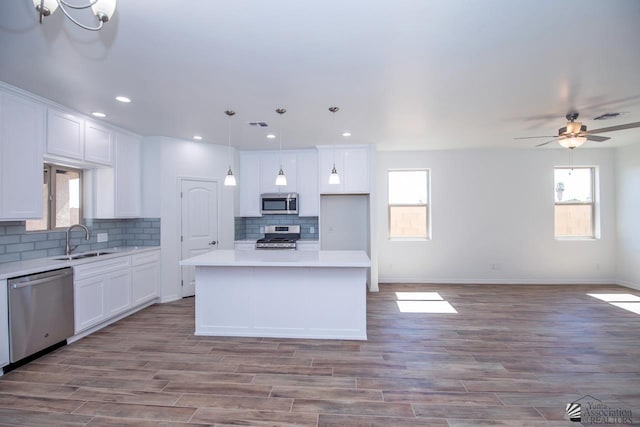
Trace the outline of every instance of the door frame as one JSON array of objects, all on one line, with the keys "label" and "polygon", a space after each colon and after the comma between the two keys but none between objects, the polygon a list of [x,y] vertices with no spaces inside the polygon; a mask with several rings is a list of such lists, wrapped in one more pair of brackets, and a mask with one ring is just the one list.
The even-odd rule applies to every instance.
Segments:
[{"label": "door frame", "polygon": [[[217,198],[216,209],[216,227],[219,236],[220,232],[220,183],[219,179],[215,178],[184,176],[181,175],[177,177],[177,200],[178,220],[176,225],[177,227],[177,245],[179,249],[179,260],[182,260],[183,247],[182,234],[183,215],[182,208],[182,185],[184,181],[194,181],[215,183],[216,188],[216,194]],[[179,291],[180,298],[184,298],[183,294],[184,266],[180,266],[179,280],[180,280],[179,286],[180,292]],[[220,248],[220,240],[218,236],[217,248]]]}]

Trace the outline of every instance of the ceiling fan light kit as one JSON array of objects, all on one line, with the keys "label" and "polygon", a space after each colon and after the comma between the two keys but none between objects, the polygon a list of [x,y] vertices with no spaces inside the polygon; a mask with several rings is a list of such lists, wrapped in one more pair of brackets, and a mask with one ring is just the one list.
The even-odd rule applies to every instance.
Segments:
[{"label": "ceiling fan light kit", "polygon": [[[551,140],[535,145],[538,147],[546,145],[552,142],[557,141],[562,147],[574,149],[584,144],[587,140],[601,142],[607,141],[612,138],[597,135],[597,134],[640,127],[640,122],[631,123],[603,128],[596,129],[588,131],[586,125],[576,121],[579,115],[576,111],[567,113],[566,118],[568,121],[566,125],[558,130],[558,135]],[[522,137],[517,139],[551,138],[551,136],[534,136],[532,137]]]},{"label": "ceiling fan light kit", "polygon": [[[67,3],[65,0],[33,0],[34,7],[39,14],[39,22],[42,24],[44,17],[50,16],[59,8],[69,20],[81,28],[92,31],[97,31],[101,29],[104,23],[108,22],[114,14],[116,6],[116,0],[91,0],[86,4],[80,5]],[[76,20],[71,14],[69,10],[89,9],[90,7],[98,22],[97,27],[91,27],[83,24]]]}]

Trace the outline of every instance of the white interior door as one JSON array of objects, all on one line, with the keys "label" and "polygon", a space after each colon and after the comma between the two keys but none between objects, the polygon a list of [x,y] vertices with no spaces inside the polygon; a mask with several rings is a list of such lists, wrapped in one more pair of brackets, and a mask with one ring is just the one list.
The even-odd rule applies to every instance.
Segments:
[{"label": "white interior door", "polygon": [[[181,259],[189,258],[216,249],[218,245],[218,217],[217,182],[213,181],[181,179]],[[182,266],[182,297],[194,296],[195,292],[195,266]]]}]

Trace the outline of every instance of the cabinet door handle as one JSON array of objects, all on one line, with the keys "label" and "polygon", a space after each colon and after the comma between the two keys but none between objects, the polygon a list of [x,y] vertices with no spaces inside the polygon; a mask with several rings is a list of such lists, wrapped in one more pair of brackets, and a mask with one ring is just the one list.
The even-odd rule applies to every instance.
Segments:
[{"label": "cabinet door handle", "polygon": [[209,246],[210,245],[212,246],[217,244],[217,241],[213,240],[214,241],[209,242]]}]

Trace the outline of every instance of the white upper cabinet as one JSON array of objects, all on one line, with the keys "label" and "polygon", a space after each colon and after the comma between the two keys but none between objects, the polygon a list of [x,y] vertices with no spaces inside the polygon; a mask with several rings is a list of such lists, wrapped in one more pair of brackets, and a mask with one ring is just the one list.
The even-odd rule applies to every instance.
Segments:
[{"label": "white upper cabinet", "polygon": [[260,203],[261,181],[261,152],[242,151],[239,153],[240,171],[237,177],[239,193],[239,216],[244,217],[261,217]]},{"label": "white upper cabinet", "polygon": [[113,166],[113,151],[114,131],[97,123],[87,120],[85,123],[85,153],[84,160],[90,162],[96,163],[108,166]]},{"label": "white upper cabinet", "polygon": [[84,161],[85,135],[84,119],[80,117],[61,111],[50,108],[47,111],[47,132],[46,153],[51,155],[63,157],[80,161]]},{"label": "white upper cabinet", "polygon": [[113,166],[113,157],[114,131],[107,127],[90,120],[86,120],[81,117],[51,108],[47,108],[46,154],[55,158],[69,159],[82,163],[88,162],[108,166]]},{"label": "white upper cabinet", "polygon": [[[261,193],[288,193],[297,192],[297,157],[295,153],[285,151],[281,153],[278,151],[271,152],[263,152],[261,158]],[[281,166],[287,179],[287,186],[276,186],[275,181]]]},{"label": "white upper cabinet", "polygon": [[7,220],[37,219],[42,217],[43,210],[42,203],[43,166],[44,124],[44,110],[41,104],[11,93],[0,91],[0,219]]},{"label": "white upper cabinet", "polygon": [[[319,199],[318,186],[318,160],[316,150],[286,150],[281,153],[277,151],[240,151],[240,171],[238,175],[239,195],[239,210],[238,215],[242,217],[261,217],[260,197],[261,193],[299,193],[299,216],[317,216]],[[287,179],[287,185],[281,187],[275,186],[275,180],[281,165]]]},{"label": "white upper cabinet", "polygon": [[84,171],[85,190],[84,194],[86,218],[132,218],[141,217],[141,141],[135,136],[117,132],[115,136],[115,164],[113,168],[107,168],[89,169]]},{"label": "white upper cabinet", "polygon": [[[370,192],[370,161],[369,146],[357,146],[328,146],[318,147],[319,159],[319,185],[321,194],[366,194]],[[340,177],[340,184],[329,184],[328,180],[334,164]]]},{"label": "white upper cabinet", "polygon": [[139,217],[141,213],[141,141],[135,136],[119,133],[116,136],[116,155],[115,178],[115,217]]},{"label": "white upper cabinet", "polygon": [[315,216],[319,216],[319,201],[318,178],[318,155],[316,150],[308,150],[303,152],[299,152],[297,156],[297,190],[299,194],[299,216],[304,217]]}]

